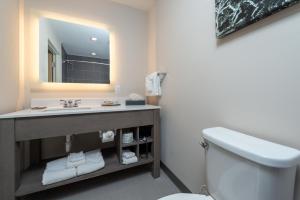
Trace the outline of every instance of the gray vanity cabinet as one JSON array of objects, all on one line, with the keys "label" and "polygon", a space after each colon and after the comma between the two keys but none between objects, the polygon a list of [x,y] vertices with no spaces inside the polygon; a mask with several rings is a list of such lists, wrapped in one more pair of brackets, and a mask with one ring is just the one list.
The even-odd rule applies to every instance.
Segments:
[{"label": "gray vanity cabinet", "polygon": [[[88,179],[142,165],[152,165],[152,175],[155,179],[160,176],[160,109],[152,109],[150,110],[140,110],[130,111],[77,114],[67,115],[48,116],[24,117],[0,119],[0,184],[0,200],[10,200],[30,194]],[[37,165],[24,168],[25,156],[25,150],[24,146],[30,141],[69,135],[76,135],[112,129],[119,130],[118,134],[122,133],[123,129],[131,128],[135,127],[138,134],[141,127],[150,127],[151,133],[149,143],[151,146],[151,154],[145,158],[140,158],[139,162],[129,165],[124,165],[120,164],[119,154],[122,147],[121,142],[117,147],[115,152],[107,155],[103,155],[106,164],[104,168],[95,172],[50,185],[43,186],[41,183],[45,163],[42,162]],[[138,139],[134,144],[139,150],[140,145],[146,144]]]}]

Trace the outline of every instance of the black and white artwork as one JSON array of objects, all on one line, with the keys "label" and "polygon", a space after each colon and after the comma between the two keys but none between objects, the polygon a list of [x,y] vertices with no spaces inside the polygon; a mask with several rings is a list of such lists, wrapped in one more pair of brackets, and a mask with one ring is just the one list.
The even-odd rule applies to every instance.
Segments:
[{"label": "black and white artwork", "polygon": [[264,18],[273,14],[283,9],[291,6],[299,2],[300,0],[216,0],[216,35],[218,38],[222,38],[229,34],[241,29]]}]

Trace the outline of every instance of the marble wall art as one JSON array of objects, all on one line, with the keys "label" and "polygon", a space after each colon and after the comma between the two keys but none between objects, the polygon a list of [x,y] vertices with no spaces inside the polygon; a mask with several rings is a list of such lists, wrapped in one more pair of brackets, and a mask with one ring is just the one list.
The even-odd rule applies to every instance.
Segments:
[{"label": "marble wall art", "polygon": [[251,24],[275,13],[283,9],[291,6],[295,4],[300,2],[300,0],[216,0],[216,34],[217,38],[222,38],[229,34],[241,29]]}]

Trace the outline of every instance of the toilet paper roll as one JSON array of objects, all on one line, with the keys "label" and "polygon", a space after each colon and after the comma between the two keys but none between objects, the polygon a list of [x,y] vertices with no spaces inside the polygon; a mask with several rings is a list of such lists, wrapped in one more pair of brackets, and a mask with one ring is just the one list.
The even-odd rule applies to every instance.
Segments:
[{"label": "toilet paper roll", "polygon": [[114,139],[115,135],[113,131],[106,131],[108,132],[104,132],[101,134],[100,132],[100,136],[102,140],[102,143],[105,143],[114,141]]}]

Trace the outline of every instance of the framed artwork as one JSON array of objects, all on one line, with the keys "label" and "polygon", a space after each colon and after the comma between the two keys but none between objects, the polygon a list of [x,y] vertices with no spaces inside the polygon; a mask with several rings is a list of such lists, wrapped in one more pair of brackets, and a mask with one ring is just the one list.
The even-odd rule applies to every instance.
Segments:
[{"label": "framed artwork", "polygon": [[258,21],[279,11],[300,2],[300,0],[216,0],[216,34],[217,38],[222,38],[247,26]]}]

